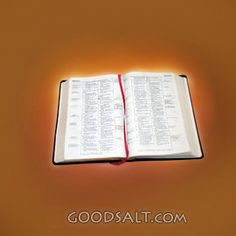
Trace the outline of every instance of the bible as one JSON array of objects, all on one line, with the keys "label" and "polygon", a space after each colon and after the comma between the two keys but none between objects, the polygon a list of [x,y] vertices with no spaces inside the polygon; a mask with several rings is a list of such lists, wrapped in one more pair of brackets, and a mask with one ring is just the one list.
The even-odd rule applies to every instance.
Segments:
[{"label": "bible", "polygon": [[87,77],[74,77],[60,82],[60,87],[58,109],[54,141],[53,156],[53,164],[60,164],[86,162],[135,161],[133,160],[165,160],[188,159],[198,159],[203,157],[203,153],[200,141],[190,95],[188,83],[186,76],[173,73],[135,72],[131,72],[123,75],[119,74],[111,74],[99,76]]}]

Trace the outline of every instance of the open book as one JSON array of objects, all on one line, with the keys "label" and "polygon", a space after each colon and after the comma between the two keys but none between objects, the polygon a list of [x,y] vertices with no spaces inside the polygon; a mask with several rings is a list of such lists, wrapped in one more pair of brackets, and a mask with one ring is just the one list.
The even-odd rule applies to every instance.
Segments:
[{"label": "open book", "polygon": [[127,160],[174,159],[190,159],[201,158],[203,155],[195,120],[186,76],[179,76],[173,73],[132,72],[124,75],[111,74],[102,76],[86,77],[77,77],[61,82],[60,91],[58,112],[54,145],[53,158],[53,163],[58,164],[78,162],[117,161]]}]

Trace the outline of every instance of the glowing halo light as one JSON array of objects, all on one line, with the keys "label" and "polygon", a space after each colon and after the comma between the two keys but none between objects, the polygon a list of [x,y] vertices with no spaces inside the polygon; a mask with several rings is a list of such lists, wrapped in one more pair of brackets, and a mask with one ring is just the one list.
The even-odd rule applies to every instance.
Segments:
[{"label": "glowing halo light", "polygon": [[[63,183],[67,184],[74,179],[78,175],[77,171],[78,167],[81,171],[82,168],[88,171],[92,171],[92,176],[96,179],[96,175],[100,175],[107,172],[110,174],[119,172],[119,178],[125,178],[127,172],[138,171],[141,175],[158,176],[162,175],[175,176],[184,176],[189,172],[191,172],[200,165],[198,161],[186,160],[188,161],[154,161],[132,162],[119,165],[113,165],[109,163],[87,164],[70,165],[59,169],[51,164],[51,168],[56,172],[60,171],[68,173],[64,175]],[[122,74],[132,71],[150,71],[163,72],[163,71],[179,73],[177,74],[186,74],[188,77],[189,84],[192,100],[196,118],[202,144],[204,149],[204,143],[208,135],[210,135],[214,115],[215,117],[215,111],[214,96],[206,79],[207,75],[197,68],[191,71],[184,68],[169,67],[167,68],[156,69],[150,68],[144,69],[127,69],[126,71],[118,72]],[[89,73],[82,73],[83,75],[76,74],[72,76],[70,75],[61,77],[59,76],[54,82],[55,95],[53,103],[54,111],[57,106],[58,91],[60,80],[67,80],[68,78],[73,79],[80,77],[85,77],[97,75],[111,74],[109,73],[97,71],[99,72],[92,75]],[[56,121],[56,112],[51,118],[52,120]],[[51,132],[54,132],[55,126],[51,127]],[[117,73],[116,71],[111,73]]]},{"label": "glowing halo light", "polygon": [[71,77],[67,78],[72,80],[73,79],[78,79],[80,77],[78,76],[76,77]]}]

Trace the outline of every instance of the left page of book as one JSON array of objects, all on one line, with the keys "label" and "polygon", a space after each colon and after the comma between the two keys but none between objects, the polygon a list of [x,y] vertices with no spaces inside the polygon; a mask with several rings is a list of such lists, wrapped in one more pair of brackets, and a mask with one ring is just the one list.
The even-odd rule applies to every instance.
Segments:
[{"label": "left page of book", "polygon": [[125,157],[124,138],[124,110],[122,98],[117,75],[106,75],[104,76],[72,78],[68,81],[68,98],[65,139],[64,156],[65,162],[76,160],[80,161],[94,160],[121,159]]}]

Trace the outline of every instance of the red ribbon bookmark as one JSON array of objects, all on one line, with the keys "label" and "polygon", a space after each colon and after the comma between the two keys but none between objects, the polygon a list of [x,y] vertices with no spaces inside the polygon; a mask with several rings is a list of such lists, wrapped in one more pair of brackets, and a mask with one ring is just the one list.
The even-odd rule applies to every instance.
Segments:
[{"label": "red ribbon bookmark", "polygon": [[124,110],[124,143],[126,155],[126,157],[122,160],[118,162],[114,163],[111,164],[118,165],[123,164],[125,161],[126,163],[129,153],[127,141],[126,128],[125,118],[126,114],[126,104],[124,91],[123,86],[122,79],[122,75],[120,74],[118,74],[118,80],[119,84],[122,97]]}]

